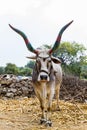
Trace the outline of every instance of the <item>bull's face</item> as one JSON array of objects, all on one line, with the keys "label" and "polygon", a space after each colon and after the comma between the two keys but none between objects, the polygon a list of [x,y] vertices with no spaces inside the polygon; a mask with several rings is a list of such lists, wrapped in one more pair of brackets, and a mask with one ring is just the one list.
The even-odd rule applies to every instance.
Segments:
[{"label": "bull's face", "polygon": [[38,55],[37,57],[27,57],[29,58],[33,59],[31,58],[36,59],[35,68],[35,69],[37,72],[37,81],[42,82],[48,82],[50,80],[50,76],[53,72],[53,62],[57,64],[61,63],[61,61],[59,59],[49,55],[47,51],[46,53],[46,49],[45,51],[41,51]]},{"label": "bull's face", "polygon": [[36,67],[38,72],[38,76],[37,80],[40,81],[49,81],[49,77],[52,66],[52,62],[51,59],[48,54],[45,54],[47,53],[43,51],[41,52],[40,53],[37,58],[36,61]]},{"label": "bull's face", "polygon": [[49,81],[49,76],[51,69],[52,66],[51,59],[50,57],[46,58],[48,57],[45,58],[41,57],[38,57],[36,61],[37,70],[38,72],[38,76],[37,80],[40,81]]}]

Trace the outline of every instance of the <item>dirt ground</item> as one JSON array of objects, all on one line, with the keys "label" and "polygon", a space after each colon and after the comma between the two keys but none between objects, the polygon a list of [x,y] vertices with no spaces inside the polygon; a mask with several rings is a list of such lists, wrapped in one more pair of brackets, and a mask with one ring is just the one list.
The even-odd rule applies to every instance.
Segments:
[{"label": "dirt ground", "polygon": [[[87,104],[73,103],[75,104],[68,102],[60,101],[60,105],[61,111],[52,111],[52,115],[51,120],[52,118],[53,125],[52,127],[48,127],[39,124],[41,113],[40,106],[39,108],[39,103],[37,98],[29,98],[25,97],[27,98],[16,99],[12,100],[13,99],[8,100],[4,100],[0,99],[0,130],[42,130],[40,129],[45,130],[87,130]],[[56,104],[56,100],[54,100],[52,109],[55,110]]]}]

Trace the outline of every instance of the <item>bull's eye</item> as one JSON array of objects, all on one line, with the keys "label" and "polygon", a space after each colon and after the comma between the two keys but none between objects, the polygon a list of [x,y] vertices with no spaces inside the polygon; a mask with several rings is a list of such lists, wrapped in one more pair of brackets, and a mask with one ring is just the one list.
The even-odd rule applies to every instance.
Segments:
[{"label": "bull's eye", "polygon": [[48,60],[47,64],[47,68],[49,68],[51,65],[51,60]]}]

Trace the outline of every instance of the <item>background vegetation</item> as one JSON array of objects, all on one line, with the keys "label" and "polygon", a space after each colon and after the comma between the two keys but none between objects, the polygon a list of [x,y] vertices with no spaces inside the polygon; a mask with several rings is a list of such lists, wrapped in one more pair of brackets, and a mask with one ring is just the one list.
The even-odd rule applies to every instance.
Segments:
[{"label": "background vegetation", "polygon": [[[87,79],[87,57],[86,53],[87,49],[81,44],[79,44],[75,42],[72,43],[68,42],[62,42],[60,45],[59,49],[53,54],[54,56],[60,58],[62,61],[62,68],[64,73],[80,77],[80,78],[84,78]],[[1,65],[0,70],[0,74],[6,74],[4,73],[11,74],[20,75],[31,76],[32,74],[32,70],[34,66],[34,61],[30,60],[24,67],[17,67],[15,64],[9,63],[6,64],[6,67],[2,67]],[[44,46],[44,47],[49,48],[51,48],[51,46],[45,45]]]}]

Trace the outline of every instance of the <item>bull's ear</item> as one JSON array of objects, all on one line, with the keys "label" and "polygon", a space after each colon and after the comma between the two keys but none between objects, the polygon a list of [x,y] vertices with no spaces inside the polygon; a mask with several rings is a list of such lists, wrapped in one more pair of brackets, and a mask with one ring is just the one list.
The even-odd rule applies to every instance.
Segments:
[{"label": "bull's ear", "polygon": [[36,57],[37,56],[29,56],[31,57],[27,57],[25,58],[34,59],[35,61]]},{"label": "bull's ear", "polygon": [[60,59],[52,56],[51,58],[54,63],[58,64],[62,63]]}]

